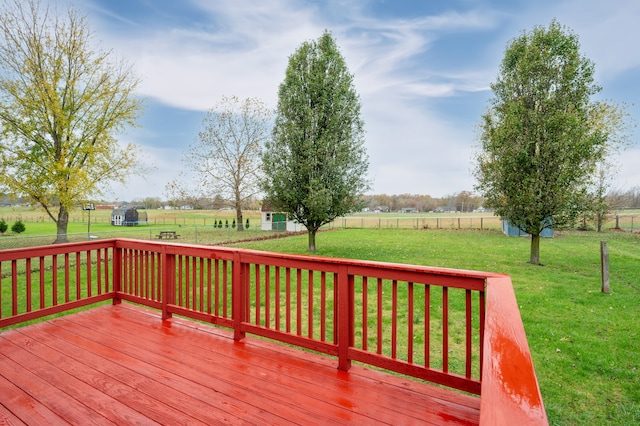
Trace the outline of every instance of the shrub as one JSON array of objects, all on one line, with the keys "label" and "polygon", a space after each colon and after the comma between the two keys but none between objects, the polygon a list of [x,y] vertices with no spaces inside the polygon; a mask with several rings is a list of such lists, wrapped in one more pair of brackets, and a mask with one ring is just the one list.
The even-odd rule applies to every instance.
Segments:
[{"label": "shrub", "polygon": [[246,229],[248,229],[250,225],[249,223],[249,219],[247,218],[245,226]]},{"label": "shrub", "polygon": [[24,224],[21,220],[18,220],[12,225],[11,230],[14,233],[19,234],[25,231],[26,229],[25,225]]},{"label": "shrub", "polygon": [[8,224],[6,223],[4,219],[0,219],[0,233],[4,233],[6,232],[8,228]]}]

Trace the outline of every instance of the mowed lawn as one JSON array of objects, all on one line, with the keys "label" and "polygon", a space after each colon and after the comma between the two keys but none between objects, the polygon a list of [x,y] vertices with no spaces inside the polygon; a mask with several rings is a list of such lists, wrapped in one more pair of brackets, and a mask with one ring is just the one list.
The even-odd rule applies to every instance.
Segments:
[{"label": "mowed lawn", "polygon": [[[545,266],[535,266],[528,263],[530,239],[524,237],[506,237],[497,231],[391,230],[352,229],[319,233],[317,255],[501,272],[511,275],[521,312],[546,408],[551,424],[590,425],[640,425],[640,235],[610,231],[602,233],[590,232],[556,232],[555,237],[541,241],[541,260]],[[294,237],[240,244],[247,248],[292,253],[307,254],[307,236]],[[610,257],[611,294],[601,293],[600,240],[607,240]]]}]

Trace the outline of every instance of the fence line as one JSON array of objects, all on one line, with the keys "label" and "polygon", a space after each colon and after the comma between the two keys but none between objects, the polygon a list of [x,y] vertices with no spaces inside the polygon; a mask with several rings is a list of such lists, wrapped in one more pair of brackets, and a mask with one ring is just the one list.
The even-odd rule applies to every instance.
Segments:
[{"label": "fence line", "polygon": [[[282,231],[262,231],[260,221],[255,218],[249,229],[239,232],[230,226],[221,228],[213,226],[213,219],[209,225],[187,225],[170,223],[165,225],[144,225],[132,227],[112,227],[112,230],[92,230],[89,236],[88,232],[71,233],[67,234],[68,242],[79,242],[96,239],[121,238],[130,238],[146,240],[157,240],[160,231],[173,230],[179,236],[175,242],[208,245],[218,245],[238,241],[254,240],[271,238],[275,235],[291,235]],[[322,227],[321,230],[342,229],[419,229],[502,230],[501,218],[494,216],[441,216],[434,214],[417,217],[381,216],[383,215],[341,217]],[[5,234],[0,237],[0,250],[51,244],[57,239],[55,234],[32,236]],[[628,232],[640,232],[640,215],[622,214],[610,216],[603,229],[618,229]],[[92,217],[92,224],[101,223]]]}]

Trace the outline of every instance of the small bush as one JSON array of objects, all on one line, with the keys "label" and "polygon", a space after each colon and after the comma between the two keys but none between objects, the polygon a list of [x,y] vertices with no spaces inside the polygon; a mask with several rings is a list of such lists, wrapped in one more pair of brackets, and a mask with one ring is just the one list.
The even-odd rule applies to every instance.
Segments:
[{"label": "small bush", "polygon": [[6,223],[4,219],[0,219],[0,233],[4,233],[6,232],[8,228],[8,224]]},{"label": "small bush", "polygon": [[14,233],[19,234],[25,231],[26,229],[25,225],[24,224],[21,220],[18,220],[12,225],[11,230]]},{"label": "small bush", "polygon": [[245,226],[246,229],[249,229],[250,223],[249,224],[249,219],[247,218]]}]

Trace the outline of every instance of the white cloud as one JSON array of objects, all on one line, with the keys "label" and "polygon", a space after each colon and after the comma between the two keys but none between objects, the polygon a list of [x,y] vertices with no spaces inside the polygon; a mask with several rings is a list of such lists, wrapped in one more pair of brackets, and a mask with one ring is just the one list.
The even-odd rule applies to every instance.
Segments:
[{"label": "white cloud", "polygon": [[[288,58],[302,42],[319,37],[326,28],[332,31],[352,73],[357,90],[361,97],[375,192],[399,193],[404,192],[426,193],[436,196],[471,189],[474,183],[469,171],[476,119],[468,123],[433,109],[432,99],[489,91],[489,82],[494,80],[508,40],[534,25],[547,25],[554,16],[580,34],[583,46],[605,76],[612,75],[640,65],[640,51],[633,46],[639,34],[640,3],[634,0],[613,0],[609,2],[570,0],[558,2],[528,3],[525,8],[509,14],[491,7],[445,12],[411,19],[379,18],[368,12],[367,3],[344,1],[312,2],[289,0],[268,0],[256,2],[191,0],[187,5],[198,7],[198,24],[186,26],[175,23],[156,28],[139,24],[132,19],[102,8],[92,15],[104,44],[129,57],[142,80],[141,93],[164,104],[180,109],[206,111],[224,95],[235,95],[241,98],[258,97],[275,108],[278,86],[284,77]],[[486,37],[485,55],[476,55],[475,62],[460,60],[449,66],[424,60],[451,34],[461,37]],[[181,167],[176,150],[168,152],[145,145],[155,163],[164,170],[151,178],[152,184],[144,190],[160,196],[166,182],[177,175]],[[129,26],[132,31],[119,33],[109,29],[105,16]],[[464,45],[460,44],[450,55],[465,55]],[[640,176],[632,176],[632,167],[625,173],[635,182],[640,182]]]}]

